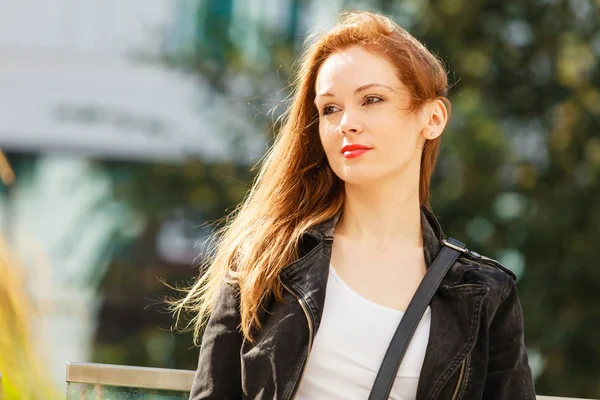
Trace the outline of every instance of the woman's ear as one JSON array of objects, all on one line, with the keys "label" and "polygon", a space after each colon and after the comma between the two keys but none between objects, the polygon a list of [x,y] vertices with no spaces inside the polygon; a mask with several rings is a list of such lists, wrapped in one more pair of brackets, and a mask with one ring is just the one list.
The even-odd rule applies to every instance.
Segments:
[{"label": "woman's ear", "polygon": [[448,110],[445,103],[440,99],[435,99],[423,108],[424,126],[421,133],[425,139],[430,140],[438,138],[442,133],[446,125],[448,118]]}]

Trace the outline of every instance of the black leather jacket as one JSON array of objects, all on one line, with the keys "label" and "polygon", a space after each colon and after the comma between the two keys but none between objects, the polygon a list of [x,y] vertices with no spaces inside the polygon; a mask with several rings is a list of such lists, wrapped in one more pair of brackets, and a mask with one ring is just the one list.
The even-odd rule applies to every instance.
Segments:
[{"label": "black leather jacket", "polygon": [[[510,400],[535,399],[534,387],[524,343],[522,314],[513,273],[494,260],[470,252],[457,260],[442,282],[431,303],[431,327],[429,340],[418,386],[416,400],[501,399]],[[264,328],[256,333],[254,345],[245,340],[238,328],[240,323],[239,306],[236,288],[230,285],[224,285],[219,299],[207,324],[201,345],[199,363],[189,399],[293,399],[303,374],[307,358],[320,323],[324,304],[334,229],[338,216],[310,230],[300,244],[300,257],[281,271],[281,281],[284,287],[284,304],[279,303],[270,298],[264,301],[266,312],[260,317]],[[443,233],[437,221],[430,211],[422,209],[422,228],[426,265],[430,266],[442,245]]]}]

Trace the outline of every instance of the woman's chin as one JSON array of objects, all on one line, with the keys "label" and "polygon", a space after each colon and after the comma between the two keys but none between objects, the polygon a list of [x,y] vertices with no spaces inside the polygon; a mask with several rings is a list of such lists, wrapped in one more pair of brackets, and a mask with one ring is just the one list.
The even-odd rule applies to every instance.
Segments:
[{"label": "woman's chin", "polygon": [[[341,170],[335,171],[336,175],[347,185],[355,186],[374,187],[381,185],[394,184],[392,185],[401,184],[406,178],[406,171],[398,170],[382,170],[371,168],[346,167]],[[418,176],[416,180],[418,183]]]},{"label": "woman's chin", "polygon": [[381,180],[381,177],[371,173],[362,172],[354,171],[351,173],[346,172],[337,176],[347,185],[358,186],[370,186]]}]

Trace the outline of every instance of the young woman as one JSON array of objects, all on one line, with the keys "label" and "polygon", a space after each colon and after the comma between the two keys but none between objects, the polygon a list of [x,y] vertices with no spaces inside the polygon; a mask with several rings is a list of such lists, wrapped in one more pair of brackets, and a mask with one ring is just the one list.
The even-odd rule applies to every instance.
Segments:
[{"label": "young woman", "polygon": [[[221,233],[217,248],[205,271],[177,309],[193,309],[196,338],[199,342],[204,327],[199,362],[190,399],[366,399],[392,336],[422,278],[443,245],[444,234],[429,207],[429,187],[443,131],[448,119],[447,74],[439,60],[411,35],[384,16],[365,12],[346,13],[335,28],[315,40],[304,54],[290,111],[272,149],[267,155],[249,195]],[[449,270],[419,324],[397,374],[390,399],[536,399],[524,344],[522,316],[513,274],[498,263],[471,252],[460,257]]]}]

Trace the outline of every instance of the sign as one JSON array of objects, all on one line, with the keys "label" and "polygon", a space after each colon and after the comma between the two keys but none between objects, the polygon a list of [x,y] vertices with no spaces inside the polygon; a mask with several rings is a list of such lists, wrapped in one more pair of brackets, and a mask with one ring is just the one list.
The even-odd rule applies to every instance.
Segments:
[{"label": "sign", "polygon": [[209,161],[225,160],[252,164],[261,157],[266,148],[264,138],[256,132],[251,119],[245,117],[247,111],[241,102],[235,103],[214,92],[196,76],[187,76],[156,65],[141,64],[115,57],[97,60],[74,53],[69,57],[64,56],[42,60],[24,57],[2,56],[3,61],[0,65],[0,148],[19,151],[50,152],[56,151],[102,157],[132,159],[146,159],[178,162],[190,157],[197,157]]}]

